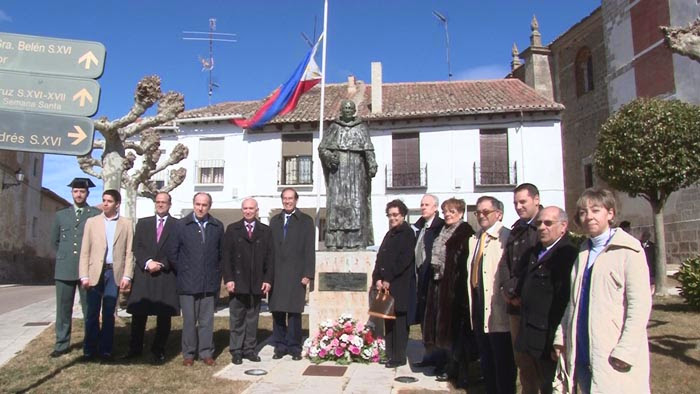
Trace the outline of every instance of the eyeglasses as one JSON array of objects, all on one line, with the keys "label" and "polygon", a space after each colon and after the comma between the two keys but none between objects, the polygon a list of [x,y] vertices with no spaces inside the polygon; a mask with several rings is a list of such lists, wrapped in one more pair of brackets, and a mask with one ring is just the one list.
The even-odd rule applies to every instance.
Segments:
[{"label": "eyeglasses", "polygon": [[554,223],[560,223],[560,221],[546,220],[537,220],[533,223],[537,226],[535,227],[538,227],[543,224],[547,227],[551,227]]},{"label": "eyeglasses", "polygon": [[481,215],[486,216],[494,212],[498,212],[495,210],[478,210],[474,212],[474,215],[477,217]]},{"label": "eyeglasses", "polygon": [[391,218],[396,218],[402,216],[400,213],[393,213],[391,214],[386,214],[386,217]]}]

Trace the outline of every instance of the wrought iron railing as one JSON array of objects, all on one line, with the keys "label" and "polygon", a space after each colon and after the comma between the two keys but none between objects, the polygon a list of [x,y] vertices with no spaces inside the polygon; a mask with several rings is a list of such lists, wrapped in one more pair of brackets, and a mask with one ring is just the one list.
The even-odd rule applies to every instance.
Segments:
[{"label": "wrought iron railing", "polygon": [[509,166],[504,165],[504,163],[494,162],[489,163],[479,162],[474,162],[474,186],[488,186],[511,185],[515,185],[518,183],[517,178],[517,162],[513,162],[513,164]]},{"label": "wrought iron railing", "polygon": [[389,165],[385,166],[385,177],[386,183],[385,185],[387,189],[408,188],[427,188],[427,164],[423,162],[420,166],[414,169],[406,169],[404,168],[396,169]]}]

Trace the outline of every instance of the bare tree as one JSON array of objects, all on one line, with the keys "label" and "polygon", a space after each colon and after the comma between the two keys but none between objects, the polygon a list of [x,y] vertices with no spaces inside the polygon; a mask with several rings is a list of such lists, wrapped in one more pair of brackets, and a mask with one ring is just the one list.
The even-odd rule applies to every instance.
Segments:
[{"label": "bare tree", "polygon": [[[186,176],[186,169],[182,168],[170,171],[169,180],[160,190],[151,178],[168,167],[178,163],[188,156],[188,148],[178,143],[165,161],[159,163],[161,154],[160,147],[161,131],[155,128],[172,120],[184,110],[184,96],[180,93],[171,91],[163,94],[161,90],[161,79],[156,75],[144,77],[137,85],[134,97],[134,104],[128,113],[120,118],[110,121],[104,116],[95,122],[95,129],[99,131],[105,139],[93,141],[93,149],[99,149],[103,151],[100,159],[93,158],[90,154],[78,157],[80,168],[87,174],[103,180],[105,189],[126,189],[126,206],[127,216],[136,217],[136,197],[141,196],[154,199],[158,191],[169,192],[181,184]],[[141,117],[145,112],[158,102],[156,115]],[[138,156],[143,157],[142,164],[138,169],[133,169]],[[99,172],[94,168],[102,168]]]},{"label": "bare tree", "polygon": [[672,51],[700,62],[700,19],[696,19],[695,21],[686,27],[671,27],[661,26],[660,28],[665,37],[665,41]]}]

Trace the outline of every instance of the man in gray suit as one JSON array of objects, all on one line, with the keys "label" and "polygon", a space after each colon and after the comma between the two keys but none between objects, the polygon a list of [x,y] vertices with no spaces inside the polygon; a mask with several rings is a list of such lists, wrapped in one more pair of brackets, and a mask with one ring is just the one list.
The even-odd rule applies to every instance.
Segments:
[{"label": "man in gray suit", "polygon": [[271,219],[270,226],[274,248],[274,285],[270,293],[269,307],[273,316],[273,330],[272,341],[275,347],[273,359],[280,359],[286,354],[291,354],[293,360],[301,360],[301,316],[305,303],[306,287],[314,277],[315,271],[315,229],[313,219],[296,208],[298,195],[294,188],[285,188],[281,194],[283,211]]},{"label": "man in gray suit", "polygon": [[99,215],[101,211],[86,204],[89,193],[89,188],[95,186],[89,178],[75,178],[70,184],[73,201],[73,206],[58,211],[52,227],[51,236],[51,242],[56,252],[55,277],[56,299],[56,320],[55,324],[56,340],[54,349],[49,355],[54,358],[59,357],[69,352],[72,323],[72,314],[76,287],[78,288],[83,315],[87,316],[86,290],[79,286],[78,275],[78,265],[83,235],[84,225],[88,218]]}]

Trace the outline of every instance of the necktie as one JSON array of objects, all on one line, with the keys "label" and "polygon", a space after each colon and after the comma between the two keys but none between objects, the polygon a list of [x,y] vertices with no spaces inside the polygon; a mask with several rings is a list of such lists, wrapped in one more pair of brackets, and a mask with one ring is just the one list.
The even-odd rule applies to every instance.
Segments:
[{"label": "necktie", "polygon": [[252,239],[253,229],[253,225],[251,224],[246,224],[246,226],[249,240],[250,239]]},{"label": "necktie", "polygon": [[415,252],[415,256],[416,270],[422,265],[425,259],[425,250],[424,237],[428,227],[427,221],[425,225],[421,230],[418,237],[416,244]]},{"label": "necktie", "polygon": [[540,261],[545,254],[546,254],[548,250],[546,249],[542,249],[538,254],[538,261]]},{"label": "necktie", "polygon": [[288,227],[288,223],[290,215],[289,214],[285,214],[285,219],[283,227],[283,236],[286,240],[287,229]]},{"label": "necktie", "polygon": [[204,222],[199,222],[199,221],[197,222],[200,228],[201,235],[202,241],[202,243],[205,243],[205,229]]},{"label": "necktie", "polygon": [[78,208],[76,211],[76,217],[80,217],[82,213],[82,208]]},{"label": "necktie", "polygon": [[472,264],[471,280],[471,284],[472,288],[478,288],[479,282],[479,275],[481,271],[481,267],[482,263],[484,246],[487,234],[483,232],[479,240],[479,244],[478,249]]},{"label": "necktie", "polygon": [[164,220],[163,218],[159,218],[159,222],[157,228],[157,241],[158,243],[161,237],[164,225]]}]

